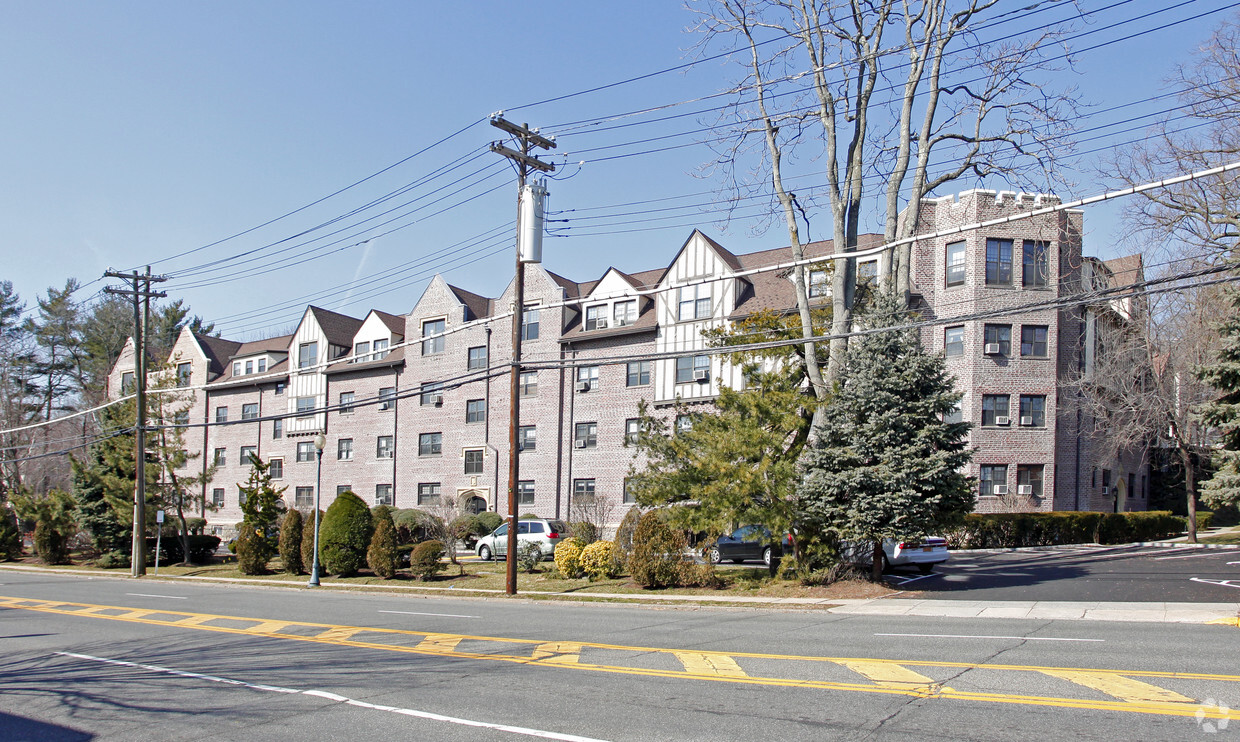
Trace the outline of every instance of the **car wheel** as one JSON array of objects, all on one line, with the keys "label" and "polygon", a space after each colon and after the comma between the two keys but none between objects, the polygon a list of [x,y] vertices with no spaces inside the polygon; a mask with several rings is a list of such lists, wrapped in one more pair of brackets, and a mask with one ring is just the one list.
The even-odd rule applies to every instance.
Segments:
[{"label": "car wheel", "polygon": [[766,547],[762,553],[762,560],[764,564],[769,567],[772,562],[772,550],[770,547]]},{"label": "car wheel", "polygon": [[719,564],[722,560],[720,550],[716,547],[709,547],[705,553],[706,560],[710,565]]},{"label": "car wheel", "polygon": [[485,561],[492,561],[492,553],[489,547],[483,544],[478,550],[478,554],[481,559]]},{"label": "car wheel", "polygon": [[917,565],[918,569],[921,574],[926,575],[931,574],[934,566],[933,563],[923,563]]}]

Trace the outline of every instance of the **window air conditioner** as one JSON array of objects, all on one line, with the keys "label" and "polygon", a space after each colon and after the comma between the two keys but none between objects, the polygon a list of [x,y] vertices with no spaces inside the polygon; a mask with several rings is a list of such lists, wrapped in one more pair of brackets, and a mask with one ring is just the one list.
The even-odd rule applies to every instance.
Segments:
[{"label": "window air conditioner", "polygon": [[581,392],[586,392],[590,391],[591,387],[590,381],[586,380],[576,382],[576,391]]},{"label": "window air conditioner", "polygon": [[1033,489],[1032,485],[1018,485],[1017,490],[1018,495],[1033,495]]},{"label": "window air conditioner", "polygon": [[984,354],[989,355],[997,355],[1001,354],[1001,345],[998,343],[986,343],[984,349]]},{"label": "window air conditioner", "polygon": [[1008,485],[1004,484],[997,484],[992,486],[992,491],[994,495],[1008,495]]},{"label": "window air conditioner", "polygon": [[392,409],[392,403],[389,401],[383,401],[380,405],[380,410],[387,410]]},{"label": "window air conditioner", "polygon": [[1110,488],[1108,486],[1104,486],[1100,489],[1102,489],[1102,494],[1107,496],[1110,492]]},{"label": "window air conditioner", "polygon": [[587,441],[583,439],[577,439],[574,443],[574,448],[582,448],[582,449],[586,448]]},{"label": "window air conditioner", "polygon": [[1034,423],[1032,416],[1022,416],[1020,419],[1020,426],[1032,426]]},{"label": "window air conditioner", "polygon": [[595,329],[607,329],[608,325],[608,321],[604,318],[601,318],[596,321]]},{"label": "window air conditioner", "polygon": [[710,372],[707,370],[695,370],[693,374],[694,380],[700,382],[708,382],[710,379]]},{"label": "window air conditioner", "polygon": [[1007,416],[996,416],[994,419],[994,424],[997,426],[1006,426],[1010,425],[1010,418]]},{"label": "window air conditioner", "polygon": [[435,393],[430,395],[430,402],[433,406],[438,407],[442,407],[443,403],[443,395],[439,393]]}]

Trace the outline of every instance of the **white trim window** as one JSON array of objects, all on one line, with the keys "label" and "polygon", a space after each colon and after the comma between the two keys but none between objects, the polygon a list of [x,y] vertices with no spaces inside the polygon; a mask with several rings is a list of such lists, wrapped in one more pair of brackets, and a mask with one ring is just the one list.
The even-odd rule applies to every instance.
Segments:
[{"label": "white trim window", "polygon": [[422,323],[422,355],[425,356],[443,353],[445,349],[445,338],[443,334],[446,329],[446,321],[443,319],[427,320]]},{"label": "white trim window", "polygon": [[613,308],[613,324],[617,327],[622,327],[634,324],[637,320],[637,300],[616,301]]},{"label": "white trim window", "polygon": [[709,284],[697,284],[690,286],[686,286],[678,288],[678,320],[683,321],[705,319],[711,317],[711,288]]},{"label": "white trim window", "polygon": [[586,306],[585,312],[584,329],[590,331],[601,329],[605,329],[608,327],[607,316],[607,305],[603,304]]}]

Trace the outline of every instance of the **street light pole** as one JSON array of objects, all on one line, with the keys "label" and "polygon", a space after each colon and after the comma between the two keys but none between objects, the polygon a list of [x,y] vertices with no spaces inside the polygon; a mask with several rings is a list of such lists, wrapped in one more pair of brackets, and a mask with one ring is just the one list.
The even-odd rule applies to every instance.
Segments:
[{"label": "street light pole", "polygon": [[308,585],[308,587],[320,587],[319,570],[320,572],[319,559],[320,497],[321,489],[321,468],[323,452],[326,441],[325,436],[320,433],[313,439],[317,455],[317,466],[315,496],[314,529],[314,540],[311,576]]}]

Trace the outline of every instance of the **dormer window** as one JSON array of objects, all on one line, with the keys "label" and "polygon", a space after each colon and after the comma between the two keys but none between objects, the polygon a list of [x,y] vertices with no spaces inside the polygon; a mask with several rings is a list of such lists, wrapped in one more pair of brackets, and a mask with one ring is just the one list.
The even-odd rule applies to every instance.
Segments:
[{"label": "dormer window", "polygon": [[373,360],[382,360],[388,355],[389,339],[378,339],[373,342],[373,349],[374,351]]},{"label": "dormer window", "polygon": [[631,325],[635,323],[637,319],[637,304],[636,300],[618,301],[614,306],[613,316],[615,327],[621,327]]},{"label": "dormer window", "polygon": [[607,306],[601,304],[592,306],[586,307],[585,330],[589,331],[600,329],[605,329],[608,327],[607,312]]},{"label": "dormer window", "polygon": [[253,360],[247,360],[245,363],[245,374],[249,375],[250,374],[254,373],[254,364]]},{"label": "dormer window", "polygon": [[360,342],[355,344],[353,363],[361,363],[369,360],[368,355],[370,348],[370,342]]},{"label": "dormer window", "polygon": [[711,295],[709,285],[693,285],[679,288],[678,319],[684,321],[709,318],[711,311]]}]

